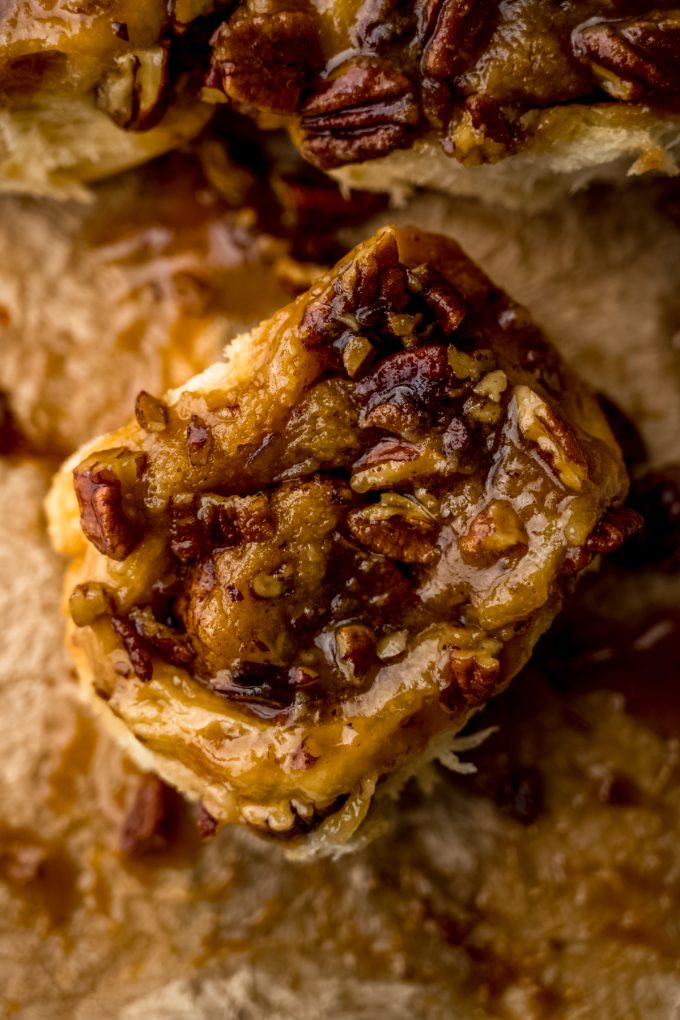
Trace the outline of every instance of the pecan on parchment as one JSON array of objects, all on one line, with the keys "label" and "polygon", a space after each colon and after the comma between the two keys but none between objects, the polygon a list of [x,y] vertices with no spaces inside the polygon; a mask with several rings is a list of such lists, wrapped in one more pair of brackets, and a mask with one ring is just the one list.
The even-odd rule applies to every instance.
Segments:
[{"label": "pecan on parchment", "polygon": [[285,114],[294,112],[307,76],[320,66],[319,34],[316,18],[311,12],[284,10],[268,14],[254,14],[241,11],[221,25],[212,36],[211,43],[212,48],[210,84],[220,85],[228,98],[237,104],[263,111]]},{"label": "pecan on parchment", "polygon": [[590,65],[601,87],[617,100],[634,101],[655,95],[666,96],[680,94],[680,10],[650,12],[643,16],[617,20],[593,19],[577,27],[572,34],[573,51],[581,60]]},{"label": "pecan on parchment", "polygon": [[333,75],[319,84],[300,106],[301,151],[306,158],[324,170],[348,163],[374,159],[410,145],[420,120],[420,110],[410,81],[404,74],[377,58],[364,56],[351,59],[342,64]]}]

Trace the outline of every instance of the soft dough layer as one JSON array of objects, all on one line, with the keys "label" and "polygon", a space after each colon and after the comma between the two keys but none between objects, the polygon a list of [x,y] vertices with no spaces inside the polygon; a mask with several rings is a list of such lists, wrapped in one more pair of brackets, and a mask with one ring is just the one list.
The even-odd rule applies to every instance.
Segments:
[{"label": "soft dough layer", "polygon": [[210,119],[211,110],[198,100],[191,55],[195,45],[187,44],[187,59],[177,60],[176,40],[196,17],[207,12],[213,5],[202,0],[115,0],[73,3],[65,0],[5,0],[0,7],[0,191],[25,192],[83,198],[86,194],[85,184],[147,161],[194,138]]},{"label": "soft dough layer", "polygon": [[523,310],[498,291],[452,242],[438,236],[388,227],[353,251],[306,294],[230,347],[226,364],[216,365],[160,401],[143,392],[137,399],[135,422],[81,450],[58,475],[48,504],[57,548],[72,555],[69,638],[84,683],[141,760],[184,791],[201,799],[218,821],[243,821],[269,833],[331,848],[347,840],[362,822],[378,781],[448,747],[452,734],[517,672],[554,616],[571,578],[598,554],[619,544],[631,522],[619,509],[628,487],[621,456],[594,398],[567,370]]}]

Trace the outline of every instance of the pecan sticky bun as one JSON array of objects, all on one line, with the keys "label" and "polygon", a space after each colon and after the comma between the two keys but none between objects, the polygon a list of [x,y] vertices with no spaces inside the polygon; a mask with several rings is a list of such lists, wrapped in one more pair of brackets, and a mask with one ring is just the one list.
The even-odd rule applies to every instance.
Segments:
[{"label": "pecan sticky bun", "polygon": [[452,241],[416,230],[386,227],[353,251],[304,295],[229,348],[226,360],[159,399],[141,392],[132,423],[83,449],[59,473],[50,500],[53,535],[74,561],[69,574],[70,642],[84,685],[143,763],[196,799],[220,822],[238,822],[306,846],[336,847],[350,838],[365,817],[378,784],[395,772],[401,778],[431,756],[450,753],[452,737],[523,666],[580,568],[620,544],[637,515],[619,508],[628,488],[623,460],[595,397],[566,368],[523,310],[492,285]]}]

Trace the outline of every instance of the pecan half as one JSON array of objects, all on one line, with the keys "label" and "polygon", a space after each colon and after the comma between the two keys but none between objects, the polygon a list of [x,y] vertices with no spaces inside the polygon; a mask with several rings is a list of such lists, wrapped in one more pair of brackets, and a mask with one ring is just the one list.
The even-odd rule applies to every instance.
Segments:
[{"label": "pecan half", "polygon": [[436,78],[449,79],[463,72],[476,56],[483,34],[489,34],[494,22],[494,5],[486,0],[426,0],[421,16],[420,40],[423,47],[422,52],[421,67],[424,74]]},{"label": "pecan half", "polygon": [[439,558],[439,550],[436,544],[439,532],[439,526],[436,521],[419,509],[417,504],[405,497],[391,495],[382,497],[381,502],[350,511],[347,517],[347,528],[356,539],[373,551],[406,563],[432,564]]},{"label": "pecan half", "polygon": [[141,536],[140,521],[131,519],[130,512],[134,509],[130,495],[135,480],[141,476],[145,465],[145,455],[122,448],[96,452],[81,463],[73,472],[74,486],[80,510],[80,526],[85,536],[101,554],[122,562],[132,551]]},{"label": "pecan half", "polygon": [[445,346],[429,345],[407,351],[399,352],[388,356],[367,376],[355,385],[355,397],[362,408],[360,425],[376,424],[371,420],[371,412],[384,404],[393,404],[420,413],[432,414],[441,408],[452,382],[452,375]]},{"label": "pecan half", "polygon": [[614,20],[594,19],[577,27],[572,34],[572,44],[575,55],[590,65],[602,88],[615,98],[626,101],[637,101],[647,96],[662,95],[675,95],[680,93],[680,11],[653,11],[642,16]]},{"label": "pecan half", "polygon": [[228,98],[238,104],[275,113],[294,113],[307,75],[320,66],[319,33],[317,20],[311,11],[285,10],[267,14],[254,14],[247,11],[240,12],[221,25],[212,37],[211,82],[216,78]]},{"label": "pecan half", "polygon": [[325,170],[349,163],[378,158],[396,149],[409,147],[420,121],[419,106],[409,79],[394,67],[373,57],[359,56],[346,62],[316,88],[300,107],[301,151],[310,161]]}]

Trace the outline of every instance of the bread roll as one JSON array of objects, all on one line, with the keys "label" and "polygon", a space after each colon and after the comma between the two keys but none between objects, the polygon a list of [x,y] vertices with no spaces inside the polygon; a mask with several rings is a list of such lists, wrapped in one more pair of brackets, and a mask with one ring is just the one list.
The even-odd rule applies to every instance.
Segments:
[{"label": "bread roll", "polygon": [[586,0],[556,5],[537,0],[424,0],[408,5],[369,0],[356,5],[307,3],[265,15],[262,3],[241,3],[212,36],[212,90],[243,110],[287,121],[300,150],[309,160],[351,186],[391,191],[398,199],[418,185],[513,205],[545,203],[596,178],[618,179],[655,170],[674,174],[680,129],[679,95],[680,15],[671,2],[620,5]]},{"label": "bread roll", "polygon": [[147,161],[194,138],[208,122],[212,111],[198,99],[198,89],[190,84],[188,73],[179,72],[171,50],[173,41],[186,27],[176,9],[195,8],[190,20],[209,9],[210,3],[189,4],[181,0],[169,4],[170,16],[163,0],[117,0],[104,4],[74,4],[59,0],[11,0],[0,7],[0,190],[85,199],[90,182]]},{"label": "bread roll", "polygon": [[452,241],[412,229],[386,228],[352,252],[305,295],[229,347],[226,359],[160,400],[141,393],[136,406],[137,422],[87,446],[64,465],[48,504],[55,545],[72,556],[70,642],[84,686],[140,761],[204,805],[221,822],[240,821],[295,845],[334,852],[354,834],[367,812],[377,783],[394,772],[411,772],[424,757],[446,754],[452,735],[519,670],[558,609],[575,573],[621,541],[633,518],[620,508],[628,486],[620,453],[591,391],[570,374],[522,309],[493,287]]}]

